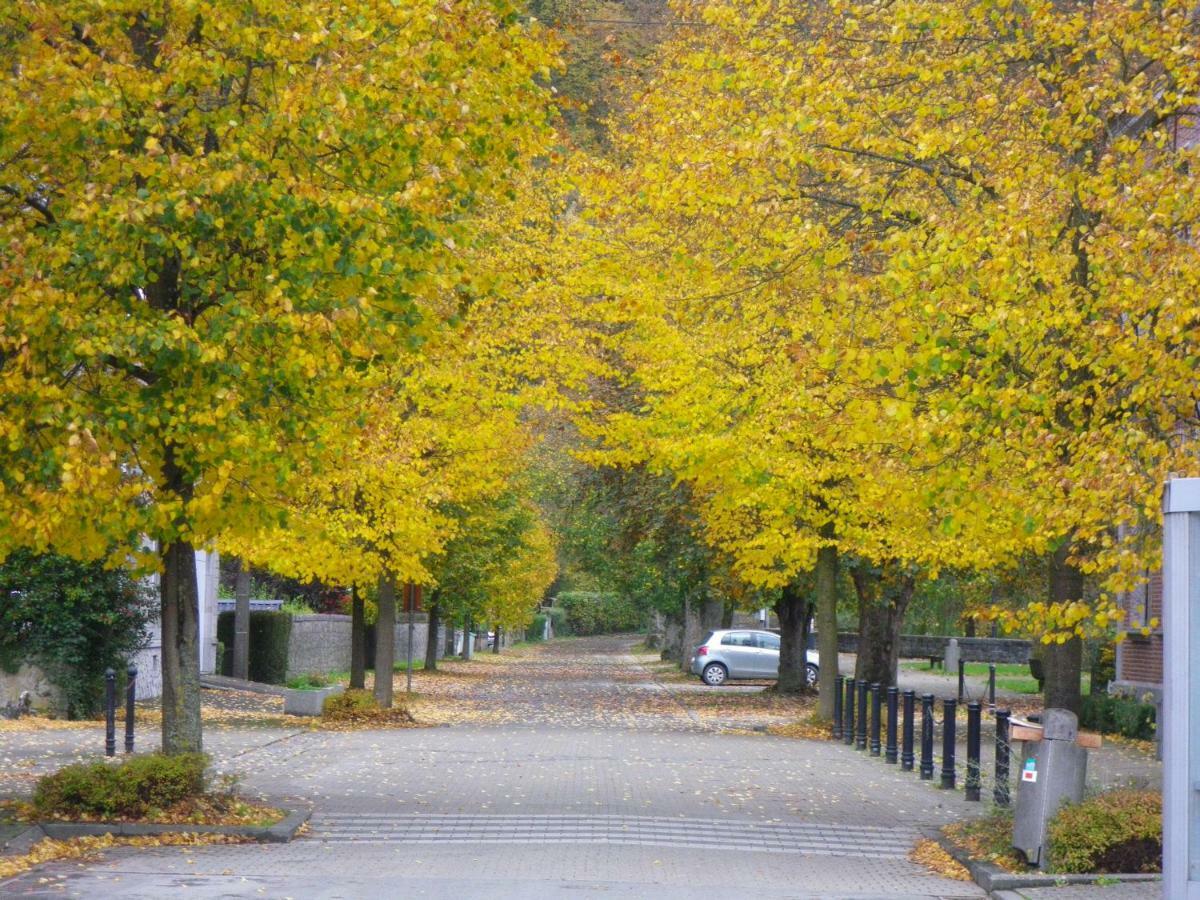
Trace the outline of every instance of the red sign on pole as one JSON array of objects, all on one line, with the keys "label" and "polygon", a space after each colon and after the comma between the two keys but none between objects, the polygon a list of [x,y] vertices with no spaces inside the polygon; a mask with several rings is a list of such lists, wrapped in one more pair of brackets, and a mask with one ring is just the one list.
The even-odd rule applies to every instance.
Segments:
[{"label": "red sign on pole", "polygon": [[421,612],[422,596],[423,590],[421,585],[405,584],[402,593],[402,612]]}]

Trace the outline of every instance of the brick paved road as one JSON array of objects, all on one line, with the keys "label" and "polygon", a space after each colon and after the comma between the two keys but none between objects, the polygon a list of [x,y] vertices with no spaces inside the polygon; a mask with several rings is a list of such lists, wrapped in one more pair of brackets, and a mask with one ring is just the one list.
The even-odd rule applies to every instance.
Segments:
[{"label": "brick paved road", "polygon": [[377,732],[232,732],[211,743],[219,769],[240,775],[246,789],[277,798],[300,798],[314,805],[311,835],[289,845],[116,850],[97,863],[51,865],[0,887],[15,896],[156,898],[178,893],[191,897],[575,897],[592,894],[614,897],[694,898],[698,893],[730,898],[835,897],[981,897],[976,886],[930,875],[905,857],[921,830],[974,811],[958,794],[945,793],[837,744],[721,732],[719,724],[696,717],[680,699],[687,686],[657,680],[624,650],[632,641],[612,638],[554,643],[508,664],[488,666],[471,691],[514,712],[503,721],[439,728]]}]

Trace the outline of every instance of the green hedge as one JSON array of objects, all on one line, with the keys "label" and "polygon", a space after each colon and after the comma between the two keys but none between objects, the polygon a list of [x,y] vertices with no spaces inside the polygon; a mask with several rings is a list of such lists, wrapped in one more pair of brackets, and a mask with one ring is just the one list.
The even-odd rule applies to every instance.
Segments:
[{"label": "green hedge", "polygon": [[[289,613],[270,611],[251,611],[250,616],[249,643],[249,680],[270,684],[284,684],[286,680],[288,650],[292,620]],[[217,638],[228,649],[223,658],[222,674],[231,676],[234,638],[234,612],[221,612],[218,617]]]},{"label": "green hedge", "polygon": [[1080,727],[1102,733],[1116,734],[1135,739],[1151,740],[1155,738],[1155,706],[1131,699],[1103,694],[1089,694],[1083,698],[1080,717]]},{"label": "green hedge", "polygon": [[526,628],[526,641],[531,642],[540,642],[543,638],[545,624],[547,616],[542,613],[537,613]]},{"label": "green hedge", "polygon": [[[560,593],[557,600],[557,606],[564,610],[569,633],[577,635],[593,635],[636,631],[642,626],[644,618],[642,611],[632,599],[618,594],[594,592],[573,591]],[[556,633],[561,634],[557,622],[555,622]]]}]

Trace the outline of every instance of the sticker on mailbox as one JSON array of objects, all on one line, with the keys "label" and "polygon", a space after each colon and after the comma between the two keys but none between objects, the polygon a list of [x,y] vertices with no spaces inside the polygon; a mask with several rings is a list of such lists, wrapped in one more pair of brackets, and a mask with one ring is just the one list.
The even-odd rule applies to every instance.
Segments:
[{"label": "sticker on mailbox", "polygon": [[1037,777],[1036,762],[1034,758],[1028,758],[1025,763],[1021,775],[1022,781],[1036,783]]}]

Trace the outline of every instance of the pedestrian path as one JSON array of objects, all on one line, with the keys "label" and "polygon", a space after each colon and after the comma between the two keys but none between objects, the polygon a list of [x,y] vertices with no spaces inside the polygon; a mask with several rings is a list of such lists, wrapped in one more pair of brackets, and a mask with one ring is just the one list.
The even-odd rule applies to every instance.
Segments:
[{"label": "pedestrian path", "polygon": [[317,816],[310,822],[310,839],[326,843],[489,844],[610,844],[691,848],[773,853],[800,853],[817,855],[905,859],[919,836],[915,831],[864,826],[848,826],[795,823],[765,823],[751,820],[575,815],[513,816],[398,815],[343,813]]}]

